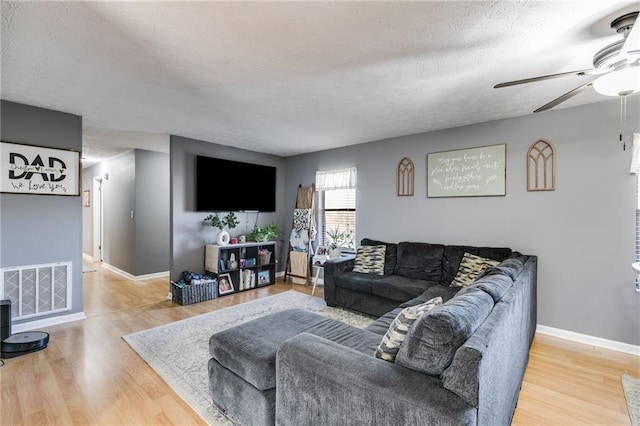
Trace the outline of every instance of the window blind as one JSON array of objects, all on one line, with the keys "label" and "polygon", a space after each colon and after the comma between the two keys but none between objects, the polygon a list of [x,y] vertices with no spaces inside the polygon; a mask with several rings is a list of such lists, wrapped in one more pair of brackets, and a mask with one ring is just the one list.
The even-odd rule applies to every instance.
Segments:
[{"label": "window blind", "polygon": [[349,248],[355,247],[356,193],[357,173],[356,168],[344,168],[346,169],[329,170],[316,172],[316,188],[318,191],[318,216],[319,244],[324,245],[328,245],[327,231],[338,228],[343,231],[347,230],[351,231],[353,238]]}]

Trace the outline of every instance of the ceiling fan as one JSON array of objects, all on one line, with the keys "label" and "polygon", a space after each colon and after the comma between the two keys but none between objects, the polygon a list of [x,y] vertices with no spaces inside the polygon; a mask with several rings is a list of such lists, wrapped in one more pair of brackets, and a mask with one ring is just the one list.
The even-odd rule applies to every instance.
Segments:
[{"label": "ceiling fan", "polygon": [[494,86],[494,88],[500,88],[573,75],[591,77],[588,81],[537,109],[533,112],[549,110],[567,100],[591,86],[599,93],[609,96],[621,96],[625,101],[627,95],[640,91],[640,30],[640,25],[634,25],[638,19],[639,12],[635,11],[621,16],[611,22],[611,28],[615,29],[617,33],[622,34],[623,38],[599,50],[593,57],[593,64],[594,68],[590,69],[553,74],[501,83]]}]

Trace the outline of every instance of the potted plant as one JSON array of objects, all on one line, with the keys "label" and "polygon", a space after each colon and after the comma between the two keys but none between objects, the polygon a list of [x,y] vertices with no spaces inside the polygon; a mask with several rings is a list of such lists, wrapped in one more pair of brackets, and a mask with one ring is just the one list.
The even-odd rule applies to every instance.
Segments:
[{"label": "potted plant", "polygon": [[339,226],[326,232],[329,239],[329,244],[327,245],[329,252],[329,258],[335,258],[340,257],[342,247],[347,247],[351,246],[352,242],[352,231],[348,230],[341,230]]},{"label": "potted plant", "polygon": [[235,228],[239,224],[239,220],[236,216],[234,212],[230,212],[221,219],[218,215],[218,213],[208,215],[204,220],[205,223],[209,223],[210,226],[218,228],[219,232],[216,241],[218,245],[225,245],[229,243],[230,237],[229,233],[225,230],[225,226],[231,229]]},{"label": "potted plant", "polygon": [[247,239],[258,242],[263,242],[270,241],[276,238],[277,234],[277,227],[275,223],[271,222],[268,226],[263,227],[256,225],[253,230],[249,234]]}]

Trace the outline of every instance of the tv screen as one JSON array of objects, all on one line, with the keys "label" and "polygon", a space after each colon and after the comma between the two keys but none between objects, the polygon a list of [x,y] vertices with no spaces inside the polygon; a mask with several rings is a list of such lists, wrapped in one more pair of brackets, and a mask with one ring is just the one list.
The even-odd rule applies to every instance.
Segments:
[{"label": "tv screen", "polygon": [[220,211],[249,211],[276,212],[276,167],[241,162],[203,156],[196,156],[196,176],[195,180],[196,192],[196,210],[213,212]]}]

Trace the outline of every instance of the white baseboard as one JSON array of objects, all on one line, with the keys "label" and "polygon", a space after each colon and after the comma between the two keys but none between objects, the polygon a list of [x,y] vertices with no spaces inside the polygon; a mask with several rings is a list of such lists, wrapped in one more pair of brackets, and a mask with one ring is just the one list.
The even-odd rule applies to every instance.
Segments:
[{"label": "white baseboard", "polygon": [[536,330],[537,333],[548,335],[579,343],[630,354],[636,356],[640,356],[640,346],[633,345],[621,342],[605,339],[583,334],[555,328],[538,324]]},{"label": "white baseboard", "polygon": [[156,273],[141,275],[136,276],[129,273],[118,268],[103,262],[102,266],[109,270],[118,274],[126,278],[134,281],[138,281],[147,279],[158,278],[169,276],[169,271],[165,271]]},{"label": "white baseboard", "polygon": [[87,319],[83,311],[78,313],[76,313],[48,318],[16,324],[12,324],[12,334],[26,331],[35,330],[41,328],[53,326],[70,322]]}]

